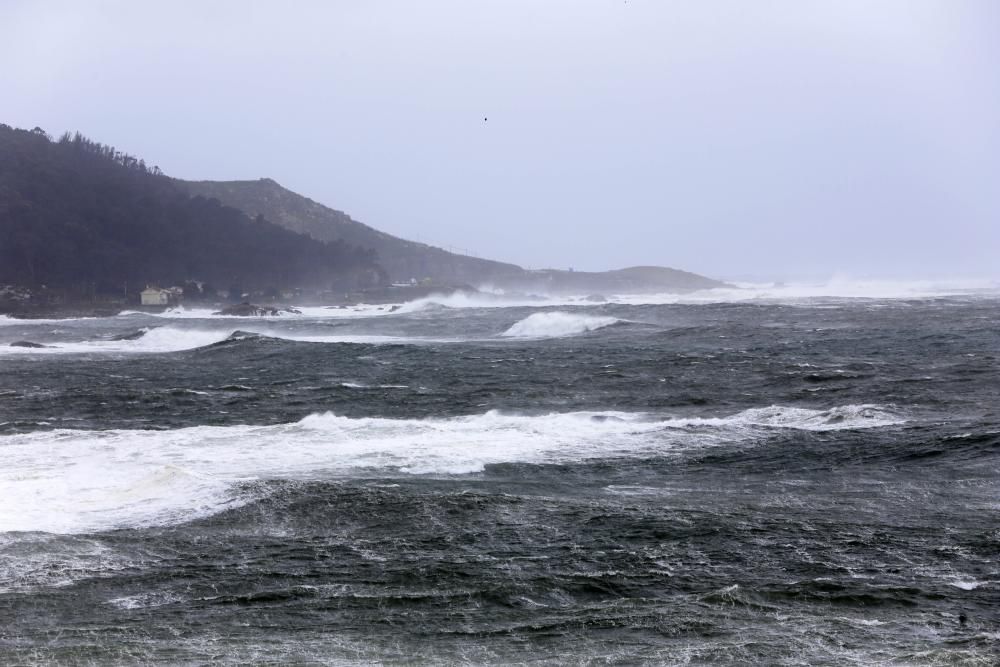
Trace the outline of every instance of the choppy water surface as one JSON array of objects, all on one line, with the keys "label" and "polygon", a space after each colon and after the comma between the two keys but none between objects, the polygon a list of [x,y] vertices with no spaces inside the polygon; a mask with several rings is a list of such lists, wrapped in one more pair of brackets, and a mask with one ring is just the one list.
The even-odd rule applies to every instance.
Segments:
[{"label": "choppy water surface", "polygon": [[[1000,297],[983,292],[869,298],[767,294],[615,299],[608,303],[433,299],[389,309],[308,309],[299,317],[227,320],[199,311],[29,322],[0,320],[0,663],[133,663],[685,663],[994,665],[1000,653]],[[8,347],[25,339],[49,348]]]}]

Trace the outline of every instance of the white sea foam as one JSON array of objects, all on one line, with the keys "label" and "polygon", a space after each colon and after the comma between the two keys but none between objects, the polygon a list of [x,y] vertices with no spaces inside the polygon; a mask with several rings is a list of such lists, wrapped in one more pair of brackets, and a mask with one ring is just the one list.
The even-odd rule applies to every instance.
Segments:
[{"label": "white sea foam", "polygon": [[243,502],[238,483],[262,479],[322,480],[351,476],[361,470],[379,470],[381,474],[469,474],[498,463],[564,463],[599,458],[655,456],[760,437],[776,427],[816,430],[876,427],[901,421],[875,406],[846,406],[825,411],[790,408],[756,408],[721,418],[666,418],[640,413],[610,412],[557,413],[535,416],[490,413],[445,419],[403,420],[376,418],[350,418],[327,413],[310,415],[295,423],[265,426],[199,426],[166,431],[125,430],[83,431],[68,429],[0,436],[0,454],[5,462],[0,472],[0,531],[75,533],[119,527],[171,523],[208,515]]},{"label": "white sea foam", "polygon": [[[751,301],[800,302],[804,300],[851,299],[915,299],[971,295],[985,295],[1000,296],[1000,283],[992,280],[888,280],[856,279],[844,276],[839,276],[823,281],[778,283],[774,282],[734,282],[733,286],[685,292],[640,293],[606,293],[602,295],[607,303],[627,305],[687,304],[692,305]],[[450,308],[493,308],[547,306],[551,307],[595,305],[590,295],[510,295],[483,286],[480,293],[457,292],[449,294],[437,294],[402,304],[401,313],[415,312],[432,306],[442,306]]]},{"label": "white sea foam", "polygon": [[43,348],[0,346],[0,354],[18,355],[35,354],[51,355],[66,354],[146,354],[165,353],[196,349],[224,341],[230,338],[238,331],[253,335],[257,335],[291,341],[336,344],[409,344],[442,342],[455,342],[459,339],[426,338],[377,335],[300,335],[272,331],[262,327],[252,325],[243,329],[192,329],[170,326],[152,328],[133,340],[99,340],[49,343]]},{"label": "white sea foam", "polygon": [[285,333],[261,332],[262,335],[290,341],[301,342],[340,344],[370,344],[374,345],[436,343],[459,342],[465,339],[418,337],[408,337],[368,334],[326,335],[290,335]]},{"label": "white sea foam", "polygon": [[140,315],[168,319],[205,319],[213,317],[214,310],[207,308],[193,308],[182,306],[178,306],[159,312],[148,312],[127,310],[119,313],[118,317],[138,316]]},{"label": "white sea foam", "polygon": [[232,334],[234,330],[191,329],[167,326],[150,329],[140,337],[133,340],[97,340],[73,342],[62,342],[50,343],[48,348],[29,348],[0,346],[0,354],[79,354],[102,353],[160,353],[181,351],[207,346],[224,340]]},{"label": "white sea foam", "polygon": [[750,409],[733,416],[719,419],[703,419],[694,421],[708,425],[723,425],[737,423],[749,426],[760,426],[818,431],[823,431],[886,426],[901,424],[904,420],[894,413],[876,405],[865,404],[840,406],[827,410],[816,410],[801,408],[777,406]]},{"label": "white sea foam", "polygon": [[1000,582],[986,581],[979,581],[970,579],[968,580],[955,580],[948,582],[953,586],[962,590],[969,591],[994,583],[1000,583]]},{"label": "white sea foam", "polygon": [[608,295],[608,302],[631,305],[680,304],[693,305],[753,301],[791,303],[812,300],[873,299],[885,300],[904,299],[924,299],[955,296],[1000,296],[1000,282],[985,280],[907,281],[873,280],[860,280],[840,277],[820,282],[767,283],[734,283],[732,287],[716,288],[685,293],[629,294]]},{"label": "white sea foam", "polygon": [[393,310],[394,304],[358,304],[344,307],[334,306],[292,306],[298,313],[283,311],[276,315],[246,316],[220,315],[217,310],[208,308],[194,308],[179,306],[157,313],[130,310],[122,311],[117,317],[146,316],[174,320],[178,319],[245,320],[250,321],[292,319],[341,319],[370,317],[389,314]]},{"label": "white sea foam", "polygon": [[491,308],[524,307],[575,302],[575,299],[551,299],[541,296],[508,296],[498,293],[483,291],[476,293],[459,291],[447,294],[434,294],[402,304],[398,312],[407,313],[414,312],[436,306],[442,306],[448,308]]},{"label": "white sea foam", "polygon": [[561,337],[579,334],[609,326],[621,322],[618,318],[564,312],[560,311],[545,312],[535,313],[515,323],[501,335],[506,337],[529,338],[540,338]]},{"label": "white sea foam", "polygon": [[26,326],[46,324],[62,324],[99,319],[94,317],[59,318],[37,319],[33,318],[27,319],[17,318],[4,314],[0,316],[0,326]]},{"label": "white sea foam", "polygon": [[401,304],[357,304],[343,307],[335,306],[295,306],[295,309],[300,311],[301,317],[315,319],[349,319],[377,317],[392,314]]}]

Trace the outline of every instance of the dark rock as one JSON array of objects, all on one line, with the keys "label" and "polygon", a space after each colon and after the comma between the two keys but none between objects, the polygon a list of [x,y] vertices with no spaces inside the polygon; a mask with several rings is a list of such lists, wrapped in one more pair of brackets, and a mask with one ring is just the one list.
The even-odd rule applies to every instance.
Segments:
[{"label": "dark rock", "polygon": [[150,329],[140,329],[134,332],[116,335],[111,337],[109,340],[116,341],[129,341],[136,340],[144,336]]},{"label": "dark rock", "polygon": [[261,306],[244,302],[243,303],[232,305],[214,313],[216,315],[246,317],[275,316],[279,316],[283,314],[302,314],[299,310],[287,307],[275,307]]},{"label": "dark rock", "polygon": [[29,341],[17,341],[10,343],[10,347],[33,348],[48,348],[53,346],[36,343]]},{"label": "dark rock", "polygon": [[240,330],[236,330],[225,340],[231,342],[235,341],[256,340],[261,340],[267,338],[267,337],[257,333]]}]

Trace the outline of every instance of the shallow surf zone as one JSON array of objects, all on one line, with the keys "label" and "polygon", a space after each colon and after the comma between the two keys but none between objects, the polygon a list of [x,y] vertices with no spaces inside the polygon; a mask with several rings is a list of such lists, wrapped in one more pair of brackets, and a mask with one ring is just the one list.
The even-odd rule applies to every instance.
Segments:
[{"label": "shallow surf zone", "polygon": [[242,320],[259,321],[309,319],[343,319],[375,317],[389,314],[400,306],[396,304],[360,304],[349,305],[309,306],[290,306],[298,312],[280,311],[275,315],[241,316],[221,314],[217,309],[179,306],[159,312],[128,310],[123,311],[116,316],[119,318],[148,317],[171,320]]},{"label": "shallow surf zone", "polygon": [[879,406],[843,406],[827,410],[775,407],[748,410],[723,418],[667,418],[648,414],[616,412],[573,412],[533,416],[496,413],[444,419],[347,418],[330,413],[314,414],[294,423],[263,426],[199,426],[166,431],[122,430],[90,431],[58,430],[0,437],[0,449],[6,465],[0,470],[0,531],[40,531],[52,533],[81,533],[116,528],[171,524],[209,515],[248,501],[258,492],[253,483],[262,480],[329,480],[369,474],[392,475],[460,475],[480,473],[487,465],[502,463],[552,464],[599,459],[672,456],[686,450],[741,442],[776,429],[828,430],[881,427],[901,423],[901,417]]},{"label": "shallow surf zone", "polygon": [[505,337],[522,338],[550,338],[577,335],[609,326],[622,323],[624,321],[613,317],[589,315],[559,311],[547,311],[533,314],[515,323],[500,335]]},{"label": "shallow surf zone", "polygon": [[124,310],[116,316],[122,318],[131,317],[151,317],[167,319],[205,319],[212,318],[216,311],[210,308],[194,308],[182,306],[178,306],[159,312],[153,312],[129,310]]}]

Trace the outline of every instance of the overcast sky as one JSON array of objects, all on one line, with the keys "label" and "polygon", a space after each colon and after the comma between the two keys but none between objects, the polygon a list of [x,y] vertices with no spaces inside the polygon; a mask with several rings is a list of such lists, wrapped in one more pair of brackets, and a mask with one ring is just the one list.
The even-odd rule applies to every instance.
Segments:
[{"label": "overcast sky", "polygon": [[486,1],[216,2],[51,2],[0,0],[0,123],[58,133],[73,129],[138,156],[179,178],[218,180],[268,178],[389,233],[534,267],[603,269],[658,263],[725,278],[1000,276],[1000,2],[948,0],[773,1]]}]

